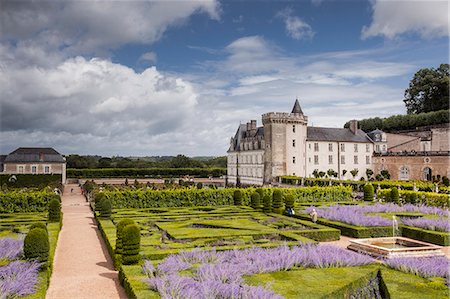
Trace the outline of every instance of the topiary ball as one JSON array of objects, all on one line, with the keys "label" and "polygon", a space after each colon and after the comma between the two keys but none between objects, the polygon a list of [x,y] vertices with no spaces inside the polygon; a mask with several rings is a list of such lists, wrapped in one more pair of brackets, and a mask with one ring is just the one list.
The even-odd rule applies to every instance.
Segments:
[{"label": "topiary ball", "polygon": [[273,194],[272,203],[272,210],[274,213],[278,213],[281,214],[283,209],[283,196],[281,190],[274,190]]},{"label": "topiary ball", "polygon": [[110,199],[106,198],[100,203],[100,216],[105,218],[109,218],[111,215],[112,209],[112,205]]},{"label": "topiary ball", "polygon": [[263,198],[263,211],[266,213],[271,213],[272,211],[272,201],[270,196],[269,195],[265,195]]},{"label": "topiary ball", "polygon": [[61,217],[61,204],[59,200],[55,198],[50,201],[48,211],[48,215],[49,221],[51,221],[55,222],[60,221]]},{"label": "topiary ball", "polygon": [[130,224],[135,224],[135,223],[132,219],[126,218],[118,222],[117,226],[116,227],[116,251],[115,249],[116,254],[122,254],[122,248],[123,250],[122,241],[123,231],[124,227]]},{"label": "topiary ball", "polygon": [[373,201],[374,197],[374,188],[372,184],[365,184],[363,188],[364,196],[364,200],[367,201]]},{"label": "topiary ball", "polygon": [[394,203],[398,204],[400,200],[399,199],[399,193],[397,188],[395,187],[393,187],[390,192],[390,201]]},{"label": "topiary ball", "polygon": [[242,204],[242,194],[241,190],[236,190],[235,189],[233,198],[234,200],[234,205],[241,206]]},{"label": "topiary ball", "polygon": [[101,209],[101,203],[106,197],[104,193],[102,192],[98,192],[100,193],[95,193],[94,198],[95,207],[95,211],[100,211]]},{"label": "topiary ball", "polygon": [[125,265],[135,264],[139,262],[140,258],[140,231],[139,227],[135,224],[130,224],[125,226],[123,230],[122,243],[123,241],[122,263]]},{"label": "topiary ball", "polygon": [[48,233],[44,229],[40,228],[34,228],[29,231],[24,240],[24,254],[26,259],[35,259],[42,263],[46,263],[48,259],[50,246],[49,243]]},{"label": "topiary ball", "polygon": [[32,224],[29,229],[30,231],[35,228],[38,228],[43,229],[48,235],[48,231],[46,223],[42,222],[36,222]]},{"label": "topiary ball", "polygon": [[260,203],[260,194],[258,192],[254,192],[253,194],[252,192],[251,199],[251,207],[255,209],[259,209],[261,204]]},{"label": "topiary ball", "polygon": [[284,200],[286,208],[293,208],[294,206],[295,200],[293,195],[292,194],[288,194],[285,198]]}]

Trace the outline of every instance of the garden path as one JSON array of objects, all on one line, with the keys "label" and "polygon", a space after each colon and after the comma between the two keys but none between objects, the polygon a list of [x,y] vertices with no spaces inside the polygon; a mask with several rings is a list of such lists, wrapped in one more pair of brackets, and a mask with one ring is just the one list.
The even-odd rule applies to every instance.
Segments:
[{"label": "garden path", "polygon": [[109,255],[105,244],[97,227],[93,214],[78,185],[73,184],[65,185],[64,194],[62,198],[63,224],[57,244],[54,260],[53,272],[48,290],[47,289],[46,299],[54,299],[77,298],[81,299],[110,298],[127,298],[124,289],[120,286],[117,271],[114,270],[112,261]]}]

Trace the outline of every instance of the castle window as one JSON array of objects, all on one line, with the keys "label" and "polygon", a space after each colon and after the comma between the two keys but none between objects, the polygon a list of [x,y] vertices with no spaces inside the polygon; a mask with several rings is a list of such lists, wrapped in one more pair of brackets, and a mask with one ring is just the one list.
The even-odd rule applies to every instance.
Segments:
[{"label": "castle window", "polygon": [[333,157],[334,156],[330,155],[329,154],[328,159],[329,164],[333,164]]},{"label": "castle window", "polygon": [[380,145],[377,144],[376,147],[376,152],[380,152]]},{"label": "castle window", "polygon": [[291,158],[293,159],[292,160],[293,164],[295,164],[296,160],[295,156]]},{"label": "castle window", "polygon": [[37,172],[37,166],[36,165],[32,165],[31,168],[31,172],[34,174],[38,173]]},{"label": "castle window", "polygon": [[292,142],[292,146],[295,147],[295,139],[293,139]]},{"label": "castle window", "polygon": [[358,152],[358,144],[354,144],[354,152]]},{"label": "castle window", "polygon": [[25,167],[22,165],[18,165],[17,167],[17,171],[19,174],[24,173]]},{"label": "castle window", "polygon": [[48,174],[49,172],[50,174],[50,166],[46,165],[45,167],[44,165],[44,173]]},{"label": "castle window", "polygon": [[329,143],[328,146],[329,151],[332,152],[333,150],[333,144],[331,143]]},{"label": "castle window", "polygon": [[311,163],[311,157],[309,157],[308,160],[309,163]]},{"label": "castle window", "polygon": [[309,142],[308,146],[310,150],[311,148],[311,144]]},{"label": "castle window", "polygon": [[366,164],[370,164],[370,156],[366,156]]},{"label": "castle window", "polygon": [[296,128],[294,124],[292,128],[293,133],[297,132],[296,131]]},{"label": "castle window", "polygon": [[314,164],[317,165],[319,164],[319,156],[318,155],[314,155]]},{"label": "castle window", "polygon": [[343,155],[341,155],[341,164],[345,164],[345,156]]},{"label": "castle window", "polygon": [[318,143],[314,143],[314,151],[317,152],[319,151],[319,144]]},{"label": "castle window", "polygon": [[409,178],[409,168],[406,166],[402,166],[400,169],[400,171],[399,176],[400,180],[408,180]]},{"label": "castle window", "polygon": [[341,145],[341,152],[345,152],[345,145],[343,142]]},{"label": "castle window", "polygon": [[358,164],[358,157],[356,154],[354,157],[354,164]]},{"label": "castle window", "polygon": [[366,144],[366,152],[370,152],[370,145],[368,144]]}]

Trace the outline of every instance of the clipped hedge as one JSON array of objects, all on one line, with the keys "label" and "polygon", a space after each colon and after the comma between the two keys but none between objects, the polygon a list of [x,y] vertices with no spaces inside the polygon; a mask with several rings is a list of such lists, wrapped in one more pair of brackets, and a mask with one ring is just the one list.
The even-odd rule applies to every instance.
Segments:
[{"label": "clipped hedge", "polygon": [[126,226],[131,224],[135,224],[134,220],[133,220],[129,218],[125,218],[118,222],[116,229],[116,242],[115,253],[118,254],[122,254],[123,248],[123,231]]},{"label": "clipped hedge", "polygon": [[123,250],[122,251],[122,263],[125,265],[129,265],[138,263],[140,259],[140,231],[139,227],[135,224],[129,224],[123,228],[122,237]]},{"label": "clipped hedge", "polygon": [[61,204],[59,200],[55,198],[54,198],[49,202],[48,217],[49,221],[53,222],[57,222],[61,220]]},{"label": "clipped hedge", "polygon": [[105,198],[100,204],[100,217],[107,218],[111,217],[112,207],[111,201],[107,198]]},{"label": "clipped hedge", "polygon": [[266,213],[271,213],[272,211],[272,199],[269,195],[265,195],[263,198],[263,212]]},{"label": "clipped hedge", "polygon": [[10,181],[12,174],[0,174],[0,187],[5,185],[10,188],[37,188],[41,189],[48,186],[55,187],[59,187],[61,183],[62,179],[61,174],[14,174],[17,180],[15,181]]},{"label": "clipped hedge", "polygon": [[401,225],[402,236],[434,244],[442,246],[450,246],[450,234],[447,232],[440,232],[428,230],[425,229],[412,227]]},{"label": "clipped hedge", "polygon": [[185,175],[196,177],[219,177],[226,174],[226,168],[104,168],[102,169],[67,169],[67,177],[72,178],[118,178],[129,177],[133,178],[152,177],[174,177],[187,176]]},{"label": "clipped hedge", "polygon": [[[404,190],[398,190],[399,195],[402,202],[407,203],[416,203],[439,207],[446,208],[450,206],[450,198],[448,194],[443,194],[431,192],[412,191]],[[391,189],[382,189],[377,191],[377,198],[381,199],[388,202],[391,201],[390,193],[391,195]]]},{"label": "clipped hedge", "polygon": [[251,196],[251,201],[250,206],[255,209],[259,209],[261,205],[261,203],[260,194],[257,192],[253,192]]},{"label": "clipped hedge", "polygon": [[373,201],[374,197],[374,189],[372,184],[367,184],[363,186],[364,196],[364,200],[367,201]]},{"label": "clipped hedge", "polygon": [[49,203],[52,199],[60,200],[60,196],[48,190],[42,191],[29,191],[25,192],[19,191],[13,191],[4,193],[0,193],[0,213],[11,213],[34,212],[43,212],[47,211]]},{"label": "clipped hedge", "polygon": [[[163,190],[138,190],[102,191],[105,196],[110,199],[114,208],[143,208],[166,207],[212,206],[231,205],[235,204],[234,199],[234,194],[236,190],[240,191],[242,195],[242,205],[250,206],[251,198],[251,194],[255,192],[255,188],[235,189],[237,188],[228,188],[224,189],[185,189]],[[324,202],[347,201],[351,200],[352,192],[350,187],[337,186],[335,187],[327,187],[323,188],[319,187],[301,188],[264,188],[264,194],[271,196],[274,190],[280,190],[284,197],[289,194],[293,195],[296,202]]]},{"label": "clipped hedge", "polygon": [[35,259],[42,263],[47,263],[49,255],[50,247],[48,232],[41,228],[34,228],[29,231],[24,240],[24,254],[26,259]]}]

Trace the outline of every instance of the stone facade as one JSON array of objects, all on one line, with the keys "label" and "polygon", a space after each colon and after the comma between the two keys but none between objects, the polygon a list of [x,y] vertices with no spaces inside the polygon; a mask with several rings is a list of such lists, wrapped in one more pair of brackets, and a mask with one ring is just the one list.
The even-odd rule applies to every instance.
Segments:
[{"label": "stone facade", "polygon": [[5,157],[3,164],[3,174],[62,174],[62,183],[65,183],[66,179],[66,161],[64,157],[52,148],[18,148]]}]

